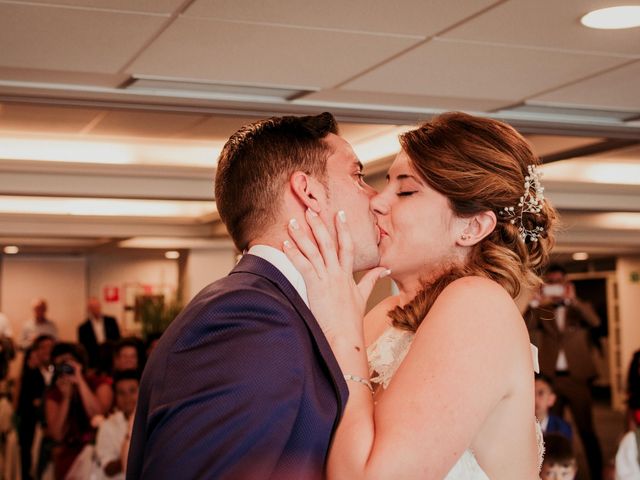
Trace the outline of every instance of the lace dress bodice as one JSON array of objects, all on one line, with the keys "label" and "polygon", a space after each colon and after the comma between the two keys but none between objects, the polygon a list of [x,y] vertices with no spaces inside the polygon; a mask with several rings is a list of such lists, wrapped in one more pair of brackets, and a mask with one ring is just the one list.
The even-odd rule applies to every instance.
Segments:
[{"label": "lace dress bodice", "polygon": [[[410,332],[390,327],[367,349],[370,376],[372,383],[379,384],[381,388],[386,389],[390,383],[393,376],[405,357],[409,350],[414,334]],[[490,480],[480,466],[471,450],[466,450],[447,475],[444,480]],[[536,421],[536,431],[538,439],[539,468],[541,467],[543,451],[542,431]],[[537,371],[537,352],[532,345],[532,353],[534,357],[534,366]]]}]

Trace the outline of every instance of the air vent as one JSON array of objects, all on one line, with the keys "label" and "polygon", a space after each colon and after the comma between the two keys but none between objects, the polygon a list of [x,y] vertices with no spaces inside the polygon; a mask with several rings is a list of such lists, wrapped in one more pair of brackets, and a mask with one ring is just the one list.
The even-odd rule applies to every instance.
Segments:
[{"label": "air vent", "polygon": [[191,98],[215,99],[243,101],[251,100],[256,101],[290,101],[301,97],[313,92],[315,90],[301,89],[292,87],[288,88],[270,87],[251,85],[214,83],[195,80],[134,75],[131,79],[123,84],[120,88],[143,94]]}]

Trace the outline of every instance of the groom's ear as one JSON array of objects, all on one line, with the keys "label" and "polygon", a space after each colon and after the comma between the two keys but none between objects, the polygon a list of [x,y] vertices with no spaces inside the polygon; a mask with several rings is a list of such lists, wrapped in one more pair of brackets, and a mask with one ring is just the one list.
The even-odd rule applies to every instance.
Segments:
[{"label": "groom's ear", "polygon": [[321,208],[326,202],[326,192],[323,184],[307,173],[300,171],[296,171],[289,177],[289,186],[294,197],[300,203],[304,210],[309,208],[316,212],[320,212]]},{"label": "groom's ear", "polygon": [[491,233],[495,229],[497,222],[496,214],[492,211],[485,211],[474,215],[465,219],[466,225],[462,233],[457,240],[457,244],[463,246],[472,246],[479,242]]}]

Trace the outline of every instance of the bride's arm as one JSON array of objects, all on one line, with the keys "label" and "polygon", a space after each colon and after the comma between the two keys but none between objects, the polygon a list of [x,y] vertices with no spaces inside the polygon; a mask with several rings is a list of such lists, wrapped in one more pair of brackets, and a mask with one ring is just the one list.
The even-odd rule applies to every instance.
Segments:
[{"label": "bride's arm", "polygon": [[[517,310],[504,290],[492,282],[477,277],[457,280],[444,291],[419,329],[408,354],[374,411],[372,395],[364,384],[348,381],[350,395],[344,414],[333,441],[328,464],[328,477],[337,479],[402,478],[443,478],[461,455],[472,443],[485,420],[510,391],[514,362],[532,361],[518,354],[524,349],[528,352],[526,332],[519,323]],[[308,217],[321,253],[310,240],[302,238],[299,231],[290,232],[306,259],[306,265],[295,245],[284,249],[307,279],[312,308],[328,339],[344,373],[367,378],[367,365],[358,292],[336,266],[342,262],[345,238],[348,234],[344,225],[337,224],[341,259],[331,258],[331,243],[318,218]]]}]

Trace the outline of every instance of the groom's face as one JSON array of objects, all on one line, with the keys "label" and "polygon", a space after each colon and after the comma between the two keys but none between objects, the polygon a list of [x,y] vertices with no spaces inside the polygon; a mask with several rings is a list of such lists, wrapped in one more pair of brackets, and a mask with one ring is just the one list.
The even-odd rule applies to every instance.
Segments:
[{"label": "groom's face", "polygon": [[370,207],[370,200],[377,192],[363,181],[362,166],[350,144],[337,135],[329,134],[324,140],[330,148],[330,153],[327,160],[327,181],[328,191],[327,208],[321,214],[330,231],[335,235],[335,216],[338,210],[344,210],[347,218],[347,224],[353,239],[354,247],[354,270],[359,271],[371,268],[378,265],[379,261],[378,245],[379,235],[374,215]]}]

